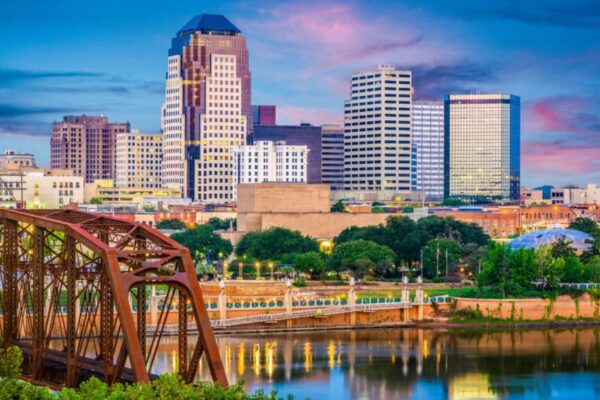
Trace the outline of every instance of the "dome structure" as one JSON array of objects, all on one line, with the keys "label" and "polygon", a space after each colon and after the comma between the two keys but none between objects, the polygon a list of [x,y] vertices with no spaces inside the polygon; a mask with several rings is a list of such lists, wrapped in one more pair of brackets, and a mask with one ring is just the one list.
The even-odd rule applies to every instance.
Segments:
[{"label": "dome structure", "polygon": [[579,253],[588,250],[591,245],[589,241],[593,240],[591,236],[581,231],[570,229],[548,229],[546,230],[537,231],[525,234],[511,241],[509,245],[512,249],[528,248],[532,248],[536,249],[543,245],[549,244],[550,245],[554,243],[563,237],[572,243],[571,244]]}]

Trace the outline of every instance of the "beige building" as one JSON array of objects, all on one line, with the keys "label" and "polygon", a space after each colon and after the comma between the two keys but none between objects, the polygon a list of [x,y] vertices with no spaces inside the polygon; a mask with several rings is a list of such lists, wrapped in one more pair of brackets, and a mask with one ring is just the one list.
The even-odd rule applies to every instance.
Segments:
[{"label": "beige building", "polygon": [[90,202],[95,198],[99,199],[103,202],[108,203],[127,203],[142,204],[154,199],[176,199],[180,200],[182,191],[178,188],[166,188],[128,187],[115,187],[113,180],[98,180],[93,183],[85,184],[85,202]]},{"label": "beige building", "polygon": [[330,213],[330,186],[321,184],[306,184],[264,183],[262,184],[244,184],[238,185],[238,203],[237,226],[238,234],[242,235],[248,232],[265,230],[274,227],[282,227],[299,231],[303,234],[319,239],[331,239],[338,235],[342,230],[351,226],[365,226],[383,223],[392,214],[380,213]]},{"label": "beige building", "polygon": [[36,166],[33,154],[24,153],[20,153],[13,150],[5,150],[0,156],[0,170],[7,169],[11,169],[24,167],[31,168],[36,168]]},{"label": "beige building", "polygon": [[522,187],[520,189],[520,200],[523,205],[527,206],[536,205],[540,205],[544,203],[543,194],[542,190],[534,190]]},{"label": "beige building", "polygon": [[551,199],[552,204],[582,205],[596,205],[600,204],[600,189],[594,184],[587,184],[585,188],[556,188],[552,190]]},{"label": "beige building", "polygon": [[122,132],[117,134],[116,139],[116,173],[115,186],[123,188],[161,188],[162,145],[163,133],[145,133],[135,129],[130,132]]},{"label": "beige building", "polygon": [[82,202],[84,198],[84,178],[80,176],[75,176],[71,170],[43,170],[39,169],[21,170],[5,170],[0,175],[0,201],[11,206],[12,203],[23,202],[25,208],[43,208],[50,209],[61,208],[69,204]]}]

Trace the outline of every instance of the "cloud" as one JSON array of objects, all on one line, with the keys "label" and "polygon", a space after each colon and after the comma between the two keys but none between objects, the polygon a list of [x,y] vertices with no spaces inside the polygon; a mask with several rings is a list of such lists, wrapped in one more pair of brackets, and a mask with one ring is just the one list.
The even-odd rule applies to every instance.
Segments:
[{"label": "cloud", "polygon": [[415,97],[421,99],[438,99],[447,94],[461,92],[467,92],[475,90],[494,82],[498,79],[493,69],[490,65],[482,64],[466,59],[461,61],[436,64],[419,64],[405,67],[413,72],[413,85],[416,89]]},{"label": "cloud", "polygon": [[50,107],[26,106],[11,104],[0,104],[0,119],[14,118],[26,116],[39,115],[49,114],[64,113],[68,113],[73,111],[73,108],[59,107]]},{"label": "cloud", "polygon": [[496,8],[485,10],[481,9],[464,11],[463,15],[485,19],[496,20],[514,21],[534,25],[540,25],[561,27],[568,28],[583,28],[600,29],[600,4],[596,0],[579,2],[571,1],[560,4],[548,4],[544,2],[535,5],[526,3],[520,5],[511,2],[510,6]]},{"label": "cloud", "polygon": [[341,112],[339,113],[318,108],[312,108],[290,105],[283,105],[281,106],[277,106],[277,118],[279,124],[292,124],[296,125],[302,123],[309,123],[313,125],[334,124],[343,124],[343,116]]},{"label": "cloud", "polygon": [[4,69],[0,68],[0,81],[5,85],[10,85],[25,82],[29,82],[33,80],[60,79],[87,78],[97,78],[105,76],[104,74],[95,72],[81,71],[50,71],[28,70]]},{"label": "cloud", "polygon": [[538,99],[533,102],[525,109],[524,118],[524,125],[527,132],[548,134],[552,133],[569,134],[570,141],[577,140],[580,142],[585,141],[598,141],[600,145],[600,138],[597,134],[600,129],[600,119],[594,109],[598,110],[598,104],[600,104],[600,99],[596,99],[591,97],[575,96],[558,96]]}]

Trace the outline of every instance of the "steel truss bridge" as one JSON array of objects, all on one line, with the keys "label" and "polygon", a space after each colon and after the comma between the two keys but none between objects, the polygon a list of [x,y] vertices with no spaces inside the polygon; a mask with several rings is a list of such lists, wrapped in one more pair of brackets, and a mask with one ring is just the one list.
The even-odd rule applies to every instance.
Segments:
[{"label": "steel truss bridge", "polygon": [[[143,225],[73,210],[14,210],[0,209],[0,270],[3,346],[16,345],[22,349],[24,356],[24,376],[33,382],[74,387],[90,376],[97,376],[110,384],[120,381],[147,381],[153,377],[151,373],[167,321],[177,326],[178,348],[177,372],[189,383],[194,379],[202,357],[206,358],[213,380],[226,387],[227,380],[188,250],[167,237]],[[147,292],[154,284],[167,289],[157,325],[148,330],[146,319]],[[197,339],[188,353],[188,328],[194,326],[197,330]],[[132,312],[132,303],[136,303],[137,313]],[[66,302],[66,313],[60,312]]]}]

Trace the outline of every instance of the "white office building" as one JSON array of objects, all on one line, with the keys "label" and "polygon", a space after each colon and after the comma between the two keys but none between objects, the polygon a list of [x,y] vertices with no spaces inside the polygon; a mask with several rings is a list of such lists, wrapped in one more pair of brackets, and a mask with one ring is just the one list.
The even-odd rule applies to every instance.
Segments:
[{"label": "white office building", "polygon": [[163,134],[159,133],[145,133],[135,129],[130,132],[117,133],[116,144],[116,175],[115,186],[125,188],[161,188],[161,176],[163,153]]},{"label": "white office building", "polygon": [[444,194],[444,105],[443,101],[414,101],[412,107],[412,140],[416,155],[416,164],[415,168],[416,182],[415,189],[424,193],[427,200],[438,200],[443,198]]},{"label": "white office building", "polygon": [[391,196],[402,193],[410,193],[414,185],[411,131],[411,109],[413,89],[411,71],[398,70],[394,65],[379,65],[378,67],[354,74],[351,81],[351,98],[345,102],[344,135],[344,190],[356,192],[376,192]]},{"label": "white office building", "polygon": [[301,183],[307,183],[308,155],[309,151],[307,145],[288,145],[282,141],[258,141],[251,145],[239,146],[233,149],[234,181],[234,187],[242,183],[292,182]]}]

